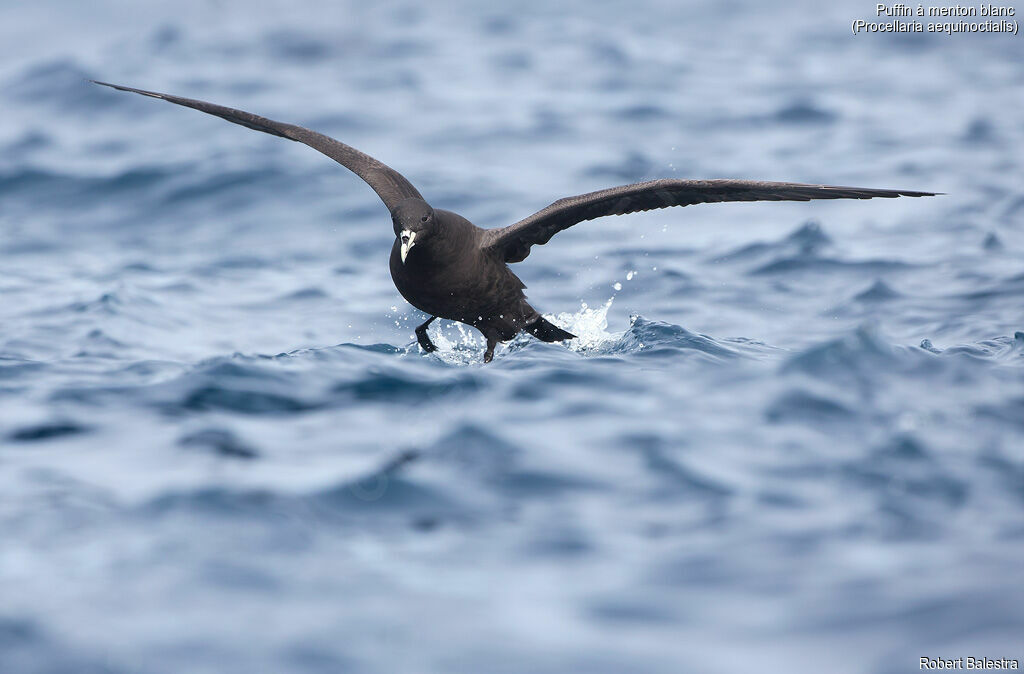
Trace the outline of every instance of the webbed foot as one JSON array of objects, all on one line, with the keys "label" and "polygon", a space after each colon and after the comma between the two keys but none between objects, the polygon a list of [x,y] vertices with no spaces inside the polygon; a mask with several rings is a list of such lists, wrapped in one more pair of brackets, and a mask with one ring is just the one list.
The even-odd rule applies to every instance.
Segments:
[{"label": "webbed foot", "polygon": [[437,317],[431,317],[421,325],[415,328],[415,332],[419,346],[426,352],[429,353],[436,351],[437,348],[430,339],[427,333],[427,329],[430,324]]},{"label": "webbed foot", "polygon": [[486,348],[483,359],[484,364],[493,361],[494,351],[497,343],[497,339],[491,337],[487,337],[487,343]]}]

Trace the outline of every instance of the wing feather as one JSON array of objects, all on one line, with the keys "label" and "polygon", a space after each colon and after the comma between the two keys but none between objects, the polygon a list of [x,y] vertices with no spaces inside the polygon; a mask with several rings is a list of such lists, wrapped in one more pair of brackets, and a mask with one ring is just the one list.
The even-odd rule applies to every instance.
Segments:
[{"label": "wing feather", "polygon": [[247,112],[203,101],[92,80],[94,83],[120,90],[140,94],[198,110],[255,130],[303,143],[331,158],[360,177],[373,189],[390,210],[401,200],[409,197],[422,198],[420,194],[404,176],[372,157],[328,136],[300,126],[279,122]]},{"label": "wing feather", "polygon": [[558,200],[540,211],[507,227],[486,231],[483,247],[499,252],[507,262],[519,262],[527,257],[532,246],[545,244],[558,232],[578,223],[610,215],[618,215],[676,206],[685,206],[703,203],[738,201],[807,201],[817,199],[858,199],[933,196],[937,193],[794,183],[720,179],[716,180],[685,180],[663,179],[607,189]]}]

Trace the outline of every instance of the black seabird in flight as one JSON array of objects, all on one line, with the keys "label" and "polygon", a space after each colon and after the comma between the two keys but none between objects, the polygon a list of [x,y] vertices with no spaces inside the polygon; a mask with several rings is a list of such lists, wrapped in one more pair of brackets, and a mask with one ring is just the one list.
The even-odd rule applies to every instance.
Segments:
[{"label": "black seabird in flight", "polygon": [[478,329],[486,337],[485,363],[492,360],[495,346],[524,330],[547,343],[576,337],[546,320],[525,300],[524,285],[507,264],[524,261],[533,246],[547,243],[554,234],[581,222],[605,216],[701,203],[739,201],[807,201],[815,199],[857,199],[934,196],[929,192],[726,179],[706,180],[663,179],[616,187],[562,199],[506,228],[481,229],[456,213],[432,208],[405,177],[379,161],[339,141],[309,129],[203,101],[96,81],[94,83],[159,99],[198,110],[253,129],[306,144],[340,163],[370,185],[391,213],[395,238],[390,257],[390,271],[397,289],[409,303],[431,317],[414,330],[419,344],[427,353],[437,350],[426,333],[430,323],[438,317],[466,323]]}]

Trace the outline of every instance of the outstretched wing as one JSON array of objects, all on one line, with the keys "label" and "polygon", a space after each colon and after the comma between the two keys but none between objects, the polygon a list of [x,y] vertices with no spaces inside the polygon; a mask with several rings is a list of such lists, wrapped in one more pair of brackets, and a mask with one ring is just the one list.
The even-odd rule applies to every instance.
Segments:
[{"label": "outstretched wing", "polygon": [[198,100],[92,80],[94,83],[163,100],[198,110],[246,127],[306,144],[333,159],[357,175],[372,187],[390,211],[401,200],[408,197],[423,198],[404,176],[370,156],[332,138],[300,126],[275,121],[247,112]]},{"label": "outstretched wing", "polygon": [[500,253],[506,262],[520,262],[528,256],[531,246],[544,244],[555,234],[577,223],[609,215],[617,215],[676,206],[685,206],[702,203],[738,201],[807,201],[815,199],[856,199],[932,196],[936,193],[899,190],[888,190],[778,182],[738,180],[686,180],[663,179],[612,188],[558,200],[542,210],[505,228],[487,230],[482,246]]}]

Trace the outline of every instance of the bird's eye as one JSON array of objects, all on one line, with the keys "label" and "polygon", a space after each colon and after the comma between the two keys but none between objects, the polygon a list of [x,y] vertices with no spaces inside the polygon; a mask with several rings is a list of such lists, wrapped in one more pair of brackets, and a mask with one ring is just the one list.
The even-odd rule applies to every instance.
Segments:
[{"label": "bird's eye", "polygon": [[421,222],[427,222],[429,219],[429,215],[425,215],[421,217]]}]

